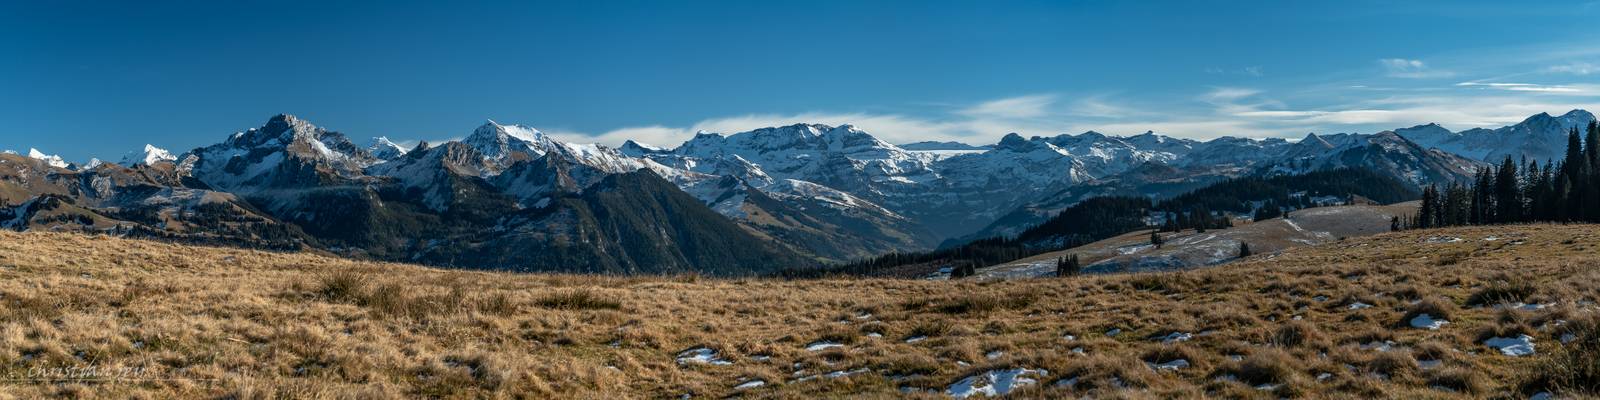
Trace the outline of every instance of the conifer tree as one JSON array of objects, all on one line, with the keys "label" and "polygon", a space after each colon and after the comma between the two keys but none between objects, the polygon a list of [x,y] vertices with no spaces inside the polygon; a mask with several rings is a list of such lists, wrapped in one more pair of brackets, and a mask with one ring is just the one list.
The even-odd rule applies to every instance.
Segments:
[{"label": "conifer tree", "polygon": [[1057,276],[1062,277],[1076,275],[1080,273],[1081,267],[1079,263],[1079,259],[1077,254],[1072,254],[1070,255],[1058,258],[1057,263]]}]

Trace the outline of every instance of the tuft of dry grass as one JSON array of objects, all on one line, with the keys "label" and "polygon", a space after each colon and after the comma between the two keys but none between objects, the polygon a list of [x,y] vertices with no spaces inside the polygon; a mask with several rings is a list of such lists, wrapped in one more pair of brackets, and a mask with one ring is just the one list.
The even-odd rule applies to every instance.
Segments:
[{"label": "tuft of dry grass", "polygon": [[1600,317],[1592,314],[1583,319],[1569,322],[1563,335],[1571,335],[1567,343],[1561,343],[1551,350],[1547,362],[1540,363],[1535,371],[1522,383],[1524,394],[1531,394],[1543,391],[1556,393],[1566,396],[1600,397]]},{"label": "tuft of dry grass", "polygon": [[582,289],[564,290],[548,294],[536,300],[534,304],[544,308],[562,310],[614,310],[621,309],[622,305],[619,301],[608,298],[591,289],[584,288]]},{"label": "tuft of dry grass", "polygon": [[1240,360],[1229,362],[1216,369],[1213,373],[1213,377],[1220,377],[1227,376],[1252,386],[1283,384],[1293,383],[1298,373],[1295,365],[1300,362],[1293,356],[1281,350],[1263,349]]},{"label": "tuft of dry grass", "polygon": [[1467,300],[1468,306],[1489,306],[1501,304],[1524,303],[1539,289],[1530,282],[1518,279],[1510,281],[1496,281],[1491,283],[1483,288],[1473,292]]}]

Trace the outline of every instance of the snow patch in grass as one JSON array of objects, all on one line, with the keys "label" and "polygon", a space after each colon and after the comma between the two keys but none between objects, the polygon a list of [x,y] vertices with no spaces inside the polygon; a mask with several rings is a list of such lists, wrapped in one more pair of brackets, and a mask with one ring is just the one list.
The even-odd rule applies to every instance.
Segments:
[{"label": "snow patch in grass", "polygon": [[1192,339],[1193,335],[1189,333],[1177,332],[1173,332],[1163,337],[1159,338],[1163,343],[1171,343],[1187,341]]},{"label": "snow patch in grass", "polygon": [[1048,377],[1048,371],[1043,369],[1013,368],[1013,369],[992,370],[983,373],[966,377],[950,385],[945,391],[946,395],[956,398],[965,398],[977,395],[989,397],[1006,395],[1017,388],[1038,384],[1037,378]]},{"label": "snow patch in grass", "polygon": [[1449,321],[1441,319],[1434,319],[1430,314],[1424,313],[1418,315],[1409,321],[1410,325],[1414,328],[1436,330],[1449,323]]},{"label": "snow patch in grass", "polygon": [[1350,310],[1359,310],[1373,307],[1372,305],[1360,302],[1354,302],[1346,307]]},{"label": "snow patch in grass", "polygon": [[905,343],[917,343],[928,339],[928,337],[924,335],[919,335],[915,336],[909,337],[905,339]]},{"label": "snow patch in grass", "polygon": [[743,390],[755,388],[763,386],[766,382],[759,379],[755,379],[739,384],[734,387],[735,390]]},{"label": "snow patch in grass", "polygon": [[871,370],[868,368],[859,368],[852,370],[844,371],[846,370],[835,371],[825,374],[824,377],[831,379],[835,379],[868,372]]},{"label": "snow patch in grass", "polygon": [[1489,347],[1499,350],[1502,354],[1515,357],[1520,356],[1531,355],[1535,353],[1535,347],[1532,336],[1526,335],[1521,335],[1516,338],[1509,338],[1497,337],[1486,340],[1484,344]]},{"label": "snow patch in grass", "polygon": [[1146,362],[1151,368],[1160,371],[1174,371],[1186,368],[1190,366],[1190,363],[1185,359],[1178,359],[1158,364]]},{"label": "snow patch in grass", "polygon": [[680,364],[687,364],[691,363],[698,364],[723,365],[730,365],[733,363],[719,357],[717,352],[708,348],[702,347],[696,347],[679,353],[676,361]]},{"label": "snow patch in grass", "polygon": [[1381,342],[1374,341],[1359,345],[1362,350],[1372,350],[1380,352],[1386,352],[1392,349],[1395,342],[1393,341],[1387,341]]},{"label": "snow patch in grass", "polygon": [[1424,243],[1434,244],[1447,243],[1454,243],[1463,241],[1464,240],[1458,237],[1444,236],[1433,236],[1425,239]]},{"label": "snow patch in grass", "polygon": [[818,341],[807,345],[806,350],[813,352],[822,351],[830,348],[843,347],[844,345],[836,342],[826,341]]}]

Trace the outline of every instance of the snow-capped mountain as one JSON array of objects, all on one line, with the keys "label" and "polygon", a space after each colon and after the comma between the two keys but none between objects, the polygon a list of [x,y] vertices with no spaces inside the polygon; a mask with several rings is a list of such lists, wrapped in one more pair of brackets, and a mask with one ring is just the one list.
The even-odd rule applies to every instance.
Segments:
[{"label": "snow-capped mountain", "polygon": [[924,141],[897,145],[902,149],[910,151],[979,151],[986,150],[990,147],[982,146],[975,146],[964,143],[953,141],[946,141],[942,142],[936,141]]},{"label": "snow-capped mountain", "polygon": [[356,184],[363,178],[363,169],[381,161],[337,132],[327,130],[290,115],[280,114],[272,118],[262,127],[236,133],[221,143],[193,150],[181,159],[180,165],[192,172],[195,177],[212,186],[243,194],[261,193],[283,189],[301,189],[332,184]]},{"label": "snow-capped mountain", "polygon": [[1487,162],[1498,162],[1507,156],[1520,160],[1524,158],[1535,161],[1560,160],[1565,156],[1568,132],[1573,129],[1584,130],[1587,125],[1596,121],[1595,115],[1583,110],[1572,110],[1560,116],[1552,116],[1545,112],[1528,117],[1520,123],[1495,129],[1474,128],[1458,132],[1453,132],[1437,124],[1420,125],[1394,131],[1399,135],[1424,146]]},{"label": "snow-capped mountain", "polygon": [[501,125],[492,120],[488,120],[476,129],[461,142],[472,147],[484,156],[504,166],[516,161],[531,159],[542,155],[550,149],[558,146],[555,141],[536,129],[520,125]]},{"label": "snow-capped mountain", "polygon": [[407,154],[408,150],[392,141],[388,138],[384,136],[372,138],[367,148],[368,152],[374,157],[381,160],[394,160]]},{"label": "snow-capped mountain", "polygon": [[44,162],[47,165],[58,168],[68,168],[70,164],[66,162],[59,156],[46,154],[34,148],[30,148],[28,152],[28,157],[37,160]]},{"label": "snow-capped mountain", "polygon": [[166,150],[154,146],[150,144],[146,144],[141,151],[129,152],[123,156],[119,164],[131,167],[137,165],[149,165],[161,162],[172,162],[176,160],[176,157]]}]

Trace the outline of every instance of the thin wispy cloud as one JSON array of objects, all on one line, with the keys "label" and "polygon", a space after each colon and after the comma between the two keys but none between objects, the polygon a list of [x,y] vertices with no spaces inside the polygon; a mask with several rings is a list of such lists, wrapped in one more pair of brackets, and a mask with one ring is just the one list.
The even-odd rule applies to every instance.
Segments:
[{"label": "thin wispy cloud", "polygon": [[960,114],[979,117],[1024,118],[1039,117],[1046,113],[1045,109],[1055,102],[1055,95],[1027,95],[984,102],[972,107],[961,110]]},{"label": "thin wispy cloud", "polygon": [[1534,92],[1561,93],[1579,93],[1583,91],[1577,87],[1561,85],[1543,85],[1527,83],[1478,82],[1464,82],[1456,84],[1456,86],[1471,87],[1477,87],[1511,91]]},{"label": "thin wispy cloud", "polygon": [[1588,62],[1573,62],[1567,64],[1551,66],[1545,68],[1545,72],[1570,74],[1577,75],[1589,75],[1600,71],[1600,65],[1596,65]]},{"label": "thin wispy cloud", "polygon": [[1254,65],[1240,68],[1227,68],[1215,67],[1207,68],[1204,70],[1207,74],[1220,75],[1242,75],[1254,77],[1260,77],[1265,76],[1265,70],[1264,66]]},{"label": "thin wispy cloud", "polygon": [[1386,71],[1387,77],[1402,78],[1436,78],[1454,76],[1453,72],[1431,68],[1431,67],[1421,60],[1416,59],[1396,58],[1379,59],[1378,62]]}]

